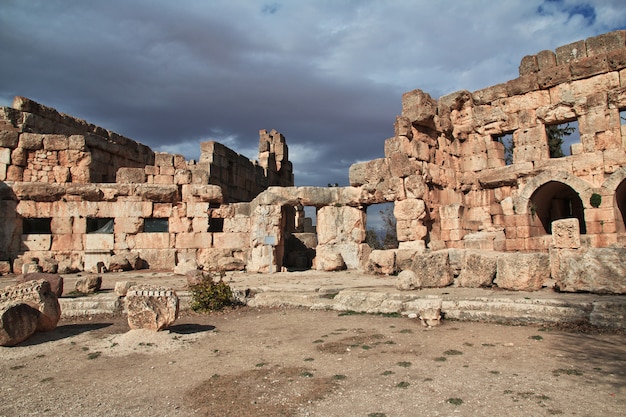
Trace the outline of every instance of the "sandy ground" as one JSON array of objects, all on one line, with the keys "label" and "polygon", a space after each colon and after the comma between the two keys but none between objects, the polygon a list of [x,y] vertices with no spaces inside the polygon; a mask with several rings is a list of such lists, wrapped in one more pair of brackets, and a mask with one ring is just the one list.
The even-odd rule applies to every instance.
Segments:
[{"label": "sandy ground", "polygon": [[130,331],[124,317],[101,317],[76,321],[63,320],[55,331],[37,334],[19,347],[0,347],[0,416],[340,416],[552,416],[626,416],[626,335],[571,329],[566,330],[446,321],[441,327],[426,329],[409,318],[293,309],[255,309],[247,307],[208,315],[186,314],[167,332]]}]

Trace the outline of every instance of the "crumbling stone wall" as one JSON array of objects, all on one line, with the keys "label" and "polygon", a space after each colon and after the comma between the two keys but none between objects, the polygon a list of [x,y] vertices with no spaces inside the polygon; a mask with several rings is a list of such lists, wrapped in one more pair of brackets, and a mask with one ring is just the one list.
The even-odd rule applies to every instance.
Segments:
[{"label": "crumbling stone wall", "polygon": [[[252,210],[248,202],[271,185],[293,186],[293,173],[284,136],[276,131],[260,131],[259,162],[250,160],[215,142],[202,142],[200,162],[188,161],[181,155],[158,152],[129,139],[24,98],[16,97],[13,108],[0,108],[0,211],[3,220],[0,226],[0,273],[21,270],[21,266],[33,258],[57,264],[61,272],[107,268],[113,256],[139,257],[147,268],[172,269],[181,262],[192,260],[194,264],[207,269],[244,269],[250,257],[250,221]],[[287,213],[282,225],[291,224],[294,213]]]},{"label": "crumbling stone wall", "polygon": [[121,167],[140,167],[154,162],[154,152],[148,147],[116,133],[64,114],[23,97],[15,97],[12,108],[6,107],[0,108],[0,181],[59,183],[76,182],[80,183],[101,182],[114,182],[117,169]]},{"label": "crumbling stone wall", "polygon": [[[620,111],[626,109],[626,31],[617,31],[523,58],[520,67],[520,76],[514,80],[473,92],[461,91],[436,99],[417,89],[402,96],[403,111],[396,121],[395,136],[385,141],[385,158],[354,165],[350,170],[351,185],[374,190],[377,201],[394,201],[400,247],[420,247],[420,241],[433,250],[448,248],[483,249],[503,251],[548,251],[552,242],[550,231],[550,222],[566,217],[579,218],[585,246],[602,247],[625,243],[623,209],[625,195],[623,191],[626,163],[626,128],[620,120]],[[581,142],[571,145],[571,155],[559,158],[550,158],[546,128],[555,123],[578,121]],[[513,134],[512,164],[506,165],[505,146],[499,139],[505,134]]]}]

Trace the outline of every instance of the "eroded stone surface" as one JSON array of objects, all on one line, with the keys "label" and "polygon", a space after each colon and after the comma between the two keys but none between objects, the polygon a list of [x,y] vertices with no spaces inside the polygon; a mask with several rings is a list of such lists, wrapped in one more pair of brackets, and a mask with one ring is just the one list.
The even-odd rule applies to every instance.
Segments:
[{"label": "eroded stone surface", "polygon": [[13,303],[20,303],[27,304],[38,311],[40,313],[37,320],[36,330],[41,331],[49,331],[55,329],[61,316],[61,309],[57,297],[51,290],[50,283],[42,279],[35,281],[29,281],[6,288],[0,293],[0,304]]},{"label": "eroded stone surface", "polygon": [[175,291],[169,288],[145,286],[134,286],[128,290],[125,301],[128,314],[128,322],[131,329],[146,329],[156,331],[167,329],[174,323],[178,316],[179,308],[179,299]]}]

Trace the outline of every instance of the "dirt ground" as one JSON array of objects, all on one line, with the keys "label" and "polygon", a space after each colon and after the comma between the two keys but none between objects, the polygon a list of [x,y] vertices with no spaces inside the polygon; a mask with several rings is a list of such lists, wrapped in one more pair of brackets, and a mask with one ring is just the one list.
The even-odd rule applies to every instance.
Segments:
[{"label": "dirt ground", "polygon": [[325,416],[391,417],[396,416],[621,416],[626,415],[626,336],[581,328],[561,329],[445,321],[441,327],[426,329],[410,318],[292,309],[253,309],[248,307],[210,315],[185,314],[168,332],[130,331],[124,317],[105,317],[61,322],[55,331],[38,334],[20,346],[0,349],[0,416]]}]

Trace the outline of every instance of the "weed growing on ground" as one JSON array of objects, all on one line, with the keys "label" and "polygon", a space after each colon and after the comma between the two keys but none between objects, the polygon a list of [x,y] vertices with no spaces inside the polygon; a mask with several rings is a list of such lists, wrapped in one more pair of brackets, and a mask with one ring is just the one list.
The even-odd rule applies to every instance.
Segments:
[{"label": "weed growing on ground", "polygon": [[205,312],[218,311],[230,306],[235,306],[239,304],[234,298],[231,287],[223,281],[224,273],[220,272],[220,279],[216,282],[210,273],[204,273],[200,272],[200,283],[190,286],[190,289],[192,297],[191,308],[195,311]]},{"label": "weed growing on ground", "polygon": [[400,361],[402,362],[397,362],[397,364],[398,366],[407,368],[411,366],[412,364],[411,362],[405,361]]},{"label": "weed growing on ground", "polygon": [[338,374],[334,375],[333,374],[333,379],[336,380],[344,380],[348,377],[346,375]]},{"label": "weed growing on ground", "polygon": [[446,355],[452,356],[457,355],[462,355],[463,353],[463,352],[456,350],[451,349],[453,350],[448,350],[443,353]]},{"label": "weed growing on ground", "polygon": [[306,371],[300,374],[301,377],[312,378],[313,376],[314,375],[310,372]]},{"label": "weed growing on ground", "polygon": [[314,358],[309,357],[304,359],[305,362],[309,362],[314,361]]},{"label": "weed growing on ground", "polygon": [[450,403],[451,404],[459,406],[459,405],[463,404],[463,400],[459,398],[448,398],[446,402]]},{"label": "weed growing on ground", "polygon": [[443,362],[447,360],[447,358],[445,357],[436,357],[434,360],[434,361],[439,362]]},{"label": "weed growing on ground", "polygon": [[584,373],[580,370],[576,369],[564,369],[560,368],[560,369],[553,370],[552,372],[554,376],[559,376],[564,374],[567,375],[582,376],[583,374]]},{"label": "weed growing on ground", "polygon": [[386,414],[382,413],[371,413],[367,415],[369,416],[367,417],[386,417]]},{"label": "weed growing on ground", "polygon": [[92,360],[98,358],[101,354],[100,350],[95,352],[92,352],[87,355],[87,359]]},{"label": "weed growing on ground", "polygon": [[410,384],[409,383],[405,381],[400,381],[396,386],[397,388],[401,388],[405,389],[409,387]]},{"label": "weed growing on ground", "polygon": [[382,372],[381,374],[382,376],[386,376],[390,375],[395,374],[395,372],[387,370],[387,371]]},{"label": "weed growing on ground", "polygon": [[539,341],[543,340],[543,337],[539,335],[532,335],[534,336],[530,336],[529,339]]}]

